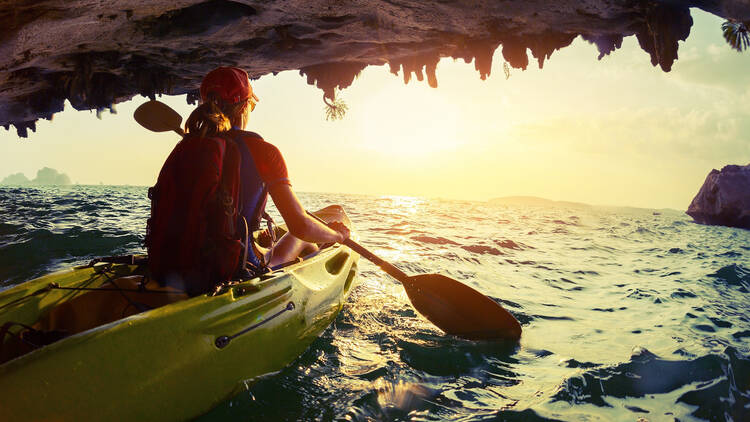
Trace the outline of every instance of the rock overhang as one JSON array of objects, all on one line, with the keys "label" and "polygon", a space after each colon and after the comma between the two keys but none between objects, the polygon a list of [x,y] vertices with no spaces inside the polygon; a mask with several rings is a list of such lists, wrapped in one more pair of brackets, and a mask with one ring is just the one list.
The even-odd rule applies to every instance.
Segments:
[{"label": "rock overhang", "polygon": [[698,7],[722,17],[738,21],[750,20],[750,0],[707,1],[563,0],[554,2],[537,0],[485,1],[339,1],[325,0],[255,1],[201,0],[162,1],[129,0],[110,3],[87,0],[49,0],[37,2],[14,0],[1,2],[0,25],[5,28],[0,36],[0,124],[9,129],[12,124],[23,137],[39,118],[49,118],[63,109],[66,99],[76,109],[105,110],[138,94],[146,96],[188,94],[188,101],[194,101],[202,76],[216,66],[229,64],[244,67],[253,78],[288,70],[299,70],[331,100],[337,89],[346,89],[366,66],[388,64],[393,73],[402,75],[406,83],[413,77],[437,87],[436,65],[443,56],[473,62],[481,78],[490,76],[494,51],[500,47],[504,61],[513,68],[526,69],[533,60],[541,68],[556,50],[569,46],[577,36],[597,45],[600,59],[620,47],[624,38],[635,35],[653,64],[668,72],[677,58],[678,41],[688,38],[692,24],[689,7]]}]

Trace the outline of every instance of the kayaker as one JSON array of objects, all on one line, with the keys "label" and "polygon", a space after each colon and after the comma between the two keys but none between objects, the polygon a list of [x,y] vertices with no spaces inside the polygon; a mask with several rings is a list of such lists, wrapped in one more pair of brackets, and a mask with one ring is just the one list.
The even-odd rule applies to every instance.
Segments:
[{"label": "kayaker", "polygon": [[[317,251],[317,244],[336,242],[341,243],[350,236],[348,228],[340,223],[333,223],[329,227],[310,217],[292,189],[284,159],[277,147],[267,142],[257,133],[244,131],[248,123],[250,112],[254,110],[258,100],[251,87],[248,75],[244,70],[234,67],[219,67],[206,75],[202,82],[200,89],[202,103],[190,114],[186,125],[189,133],[201,133],[202,137],[222,135],[235,140],[241,140],[247,148],[239,148],[242,154],[240,182],[243,217],[252,225],[251,230],[258,229],[259,218],[269,194],[290,231],[283,236],[269,249],[258,248],[262,257],[248,255],[249,260],[255,265],[267,265],[271,267],[296,259],[302,252],[309,253]],[[267,230],[265,235],[270,236]]]},{"label": "kayaker", "polygon": [[[217,284],[235,277],[237,270],[258,273],[318,250],[318,244],[344,242],[349,236],[349,229],[342,223],[322,224],[309,216],[292,189],[285,162],[279,150],[256,133],[245,131],[250,113],[258,102],[245,71],[235,67],[219,67],[206,75],[200,86],[201,103],[190,115],[185,125],[186,135],[172,152],[163,166],[156,184],[149,192],[152,204],[145,243],[148,249],[151,274],[162,284],[182,288],[192,295],[207,292]],[[247,234],[260,229],[262,218],[270,219],[264,210],[269,194],[288,227],[288,232],[267,248],[260,248]],[[273,231],[270,223],[265,237],[271,237]]]}]

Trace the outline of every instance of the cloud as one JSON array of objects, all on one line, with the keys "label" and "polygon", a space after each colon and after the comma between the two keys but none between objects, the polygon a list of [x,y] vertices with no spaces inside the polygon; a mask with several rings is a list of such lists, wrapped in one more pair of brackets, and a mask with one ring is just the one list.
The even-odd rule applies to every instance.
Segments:
[{"label": "cloud", "polygon": [[711,44],[697,54],[692,54],[678,61],[672,73],[673,77],[688,83],[700,85],[718,87],[731,92],[743,92],[750,84],[750,73],[747,69],[750,65],[750,54],[742,53],[733,50],[727,45]]},{"label": "cloud", "polygon": [[678,157],[692,159],[747,162],[750,158],[750,112],[740,107],[724,105],[706,109],[650,108],[615,112],[603,112],[596,115],[583,114],[562,116],[516,126],[515,135],[524,142],[548,148],[560,148],[587,153],[637,157],[647,157],[666,160]]}]

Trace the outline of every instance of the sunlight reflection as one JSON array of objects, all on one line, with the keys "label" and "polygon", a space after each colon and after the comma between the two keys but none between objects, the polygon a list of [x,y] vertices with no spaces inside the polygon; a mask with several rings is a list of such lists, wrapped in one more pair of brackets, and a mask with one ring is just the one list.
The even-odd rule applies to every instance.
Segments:
[{"label": "sunlight reflection", "polygon": [[[423,198],[410,196],[390,195],[383,195],[378,198],[379,202],[390,201],[387,207],[381,208],[381,211],[388,214],[399,214],[406,213],[412,215],[423,209],[427,201]],[[381,204],[385,206],[387,204]]]},{"label": "sunlight reflection", "polygon": [[385,414],[389,414],[393,412],[406,414],[424,407],[427,402],[435,393],[423,386],[416,384],[400,381],[396,383],[385,381],[381,379],[375,383],[378,394],[378,403]]},{"label": "sunlight reflection", "polygon": [[[388,227],[402,233],[410,233],[413,229],[413,225],[410,221],[416,215],[424,213],[426,205],[426,201],[424,198],[405,196],[388,195],[379,197],[377,201],[377,208],[379,213],[396,221],[389,221]],[[406,242],[404,238],[400,236],[396,237],[389,235],[382,238],[383,243],[378,247],[373,248],[375,253],[388,261],[405,261],[412,262],[421,259],[417,253],[418,247],[410,242]]]}]

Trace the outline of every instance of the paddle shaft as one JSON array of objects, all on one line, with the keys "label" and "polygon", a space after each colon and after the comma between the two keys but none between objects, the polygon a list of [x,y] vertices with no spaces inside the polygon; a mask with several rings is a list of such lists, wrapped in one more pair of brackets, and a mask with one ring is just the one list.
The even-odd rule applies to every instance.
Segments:
[{"label": "paddle shaft", "polygon": [[[409,276],[393,265],[377,256],[373,253],[351,239],[348,238],[342,243],[346,246],[350,248],[376,265],[384,271],[402,283],[409,283]],[[327,225],[327,223],[319,217],[308,211],[307,214],[321,223]]]},{"label": "paddle shaft", "polygon": [[408,283],[409,276],[390,263],[380,258],[362,246],[350,239],[346,239],[343,244],[361,255],[379,267],[384,271],[402,283]]}]

